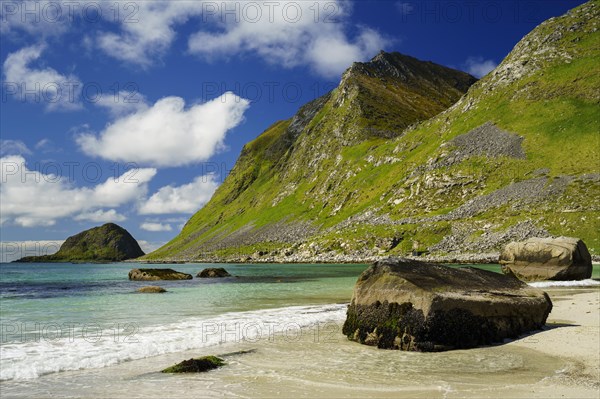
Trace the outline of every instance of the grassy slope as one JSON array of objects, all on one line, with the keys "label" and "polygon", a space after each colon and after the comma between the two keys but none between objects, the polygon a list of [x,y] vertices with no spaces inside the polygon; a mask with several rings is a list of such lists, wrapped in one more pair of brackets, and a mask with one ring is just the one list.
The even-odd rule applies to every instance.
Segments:
[{"label": "grassy slope", "polygon": [[[192,217],[178,237],[152,254],[149,258],[193,257],[207,240],[216,235],[234,231],[244,226],[260,227],[282,220],[310,220],[322,231],[309,241],[318,243],[322,250],[349,250],[374,246],[378,237],[400,237],[405,239],[390,253],[403,253],[410,250],[412,239],[418,239],[425,248],[439,241],[452,230],[449,222],[382,226],[362,225],[329,230],[326,229],[368,209],[397,220],[411,216],[430,216],[447,213],[470,198],[492,192],[511,183],[529,179],[536,170],[549,168],[549,177],[563,175],[577,176],[600,172],[599,143],[600,32],[591,32],[595,19],[574,12],[542,25],[529,35],[528,49],[521,43],[499,68],[514,62],[528,52],[545,49],[544,39],[558,29],[564,34],[551,46],[570,56],[569,62],[546,54],[534,55],[529,62],[539,64],[539,70],[508,84],[500,84],[493,72],[471,88],[467,96],[456,106],[392,139],[364,134],[370,127],[380,131],[396,131],[407,126],[406,116],[389,110],[407,108],[402,95],[387,83],[359,76],[357,85],[342,85],[304,131],[293,150],[268,151],[285,130],[290,121],[278,122],[246,146],[234,170],[206,207]],[[560,198],[551,198],[545,203],[532,209],[507,206],[478,215],[464,222],[476,224],[481,221],[503,229],[521,220],[532,219],[552,233],[582,237],[594,253],[600,253],[599,230],[600,191],[597,183],[577,182],[571,184]],[[500,128],[524,136],[525,159],[474,157],[456,165],[425,173],[413,172],[441,154],[440,145],[488,121],[492,121]],[[438,178],[444,175],[457,179],[466,175],[472,181],[439,196],[434,188],[422,187],[418,198],[409,198],[409,184],[412,178],[422,183],[426,177]],[[288,246],[293,243],[263,243],[244,247],[218,249],[215,253],[225,256]],[[317,162],[307,162],[307,157],[320,155],[322,147],[327,156]],[[576,23],[582,24],[587,33],[557,27],[569,27]],[[346,142],[322,137],[335,135],[335,131],[342,131]],[[374,162],[395,157],[396,163]],[[593,2],[597,21],[598,1]],[[382,86],[391,93],[382,97]],[[463,111],[472,100],[475,106]],[[290,193],[277,200],[282,191]]]}]

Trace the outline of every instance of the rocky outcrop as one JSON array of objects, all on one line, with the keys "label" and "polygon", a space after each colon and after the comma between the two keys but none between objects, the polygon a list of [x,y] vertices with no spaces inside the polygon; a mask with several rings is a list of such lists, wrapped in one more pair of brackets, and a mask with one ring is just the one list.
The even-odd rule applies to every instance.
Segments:
[{"label": "rocky outcrop", "polygon": [[192,275],[186,273],[178,272],[172,269],[158,269],[144,268],[142,269],[132,269],[129,273],[129,280],[146,281],[171,280],[182,280],[193,279]]},{"label": "rocky outcrop", "polygon": [[473,347],[499,342],[506,338],[515,338],[519,335],[542,327],[553,306],[547,294],[513,278],[496,273],[470,267],[456,268],[399,258],[390,258],[374,264],[359,276],[343,328],[343,332],[349,339],[365,344],[383,348],[413,351],[437,351]]},{"label": "rocky outcrop", "polygon": [[192,358],[181,362],[177,364],[162,370],[163,373],[190,373],[205,372],[214,369],[218,368],[226,364],[221,358],[214,356],[206,356],[199,358]]},{"label": "rocky outcrop", "polygon": [[138,243],[128,231],[112,222],[107,224],[87,230],[67,238],[60,248],[58,252],[52,255],[23,257],[16,262],[102,262],[117,262],[135,258],[145,255]]},{"label": "rocky outcrop", "polygon": [[157,286],[145,286],[147,287],[142,287],[137,290],[137,292],[142,293],[163,293],[167,292],[167,290],[161,287]]},{"label": "rocky outcrop", "polygon": [[230,275],[224,268],[207,268],[198,273],[196,277],[203,278],[214,278],[231,277],[231,273]]},{"label": "rocky outcrop", "polygon": [[525,241],[508,243],[500,255],[499,262],[502,266],[502,271],[506,274],[512,275],[524,281],[563,280],[580,280],[590,278],[592,273],[592,260],[587,248],[583,241],[577,238],[565,237],[557,238],[531,238]]}]

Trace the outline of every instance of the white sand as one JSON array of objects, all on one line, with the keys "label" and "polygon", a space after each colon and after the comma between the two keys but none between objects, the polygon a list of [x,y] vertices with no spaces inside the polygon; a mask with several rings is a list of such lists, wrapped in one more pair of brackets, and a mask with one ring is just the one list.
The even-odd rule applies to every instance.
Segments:
[{"label": "white sand", "polygon": [[[600,398],[600,289],[587,290],[583,293],[575,293],[571,291],[551,290],[547,291],[551,297],[554,305],[553,309],[549,317],[545,331],[512,342],[507,345],[528,348],[567,360],[568,366],[554,376],[549,377],[522,392],[524,397],[555,398]],[[514,397],[523,397],[516,392]]]}]

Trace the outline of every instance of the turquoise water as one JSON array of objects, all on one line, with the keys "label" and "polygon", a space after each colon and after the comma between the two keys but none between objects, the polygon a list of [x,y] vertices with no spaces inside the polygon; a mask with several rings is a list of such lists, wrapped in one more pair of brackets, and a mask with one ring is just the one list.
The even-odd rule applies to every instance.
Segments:
[{"label": "turquoise water", "polygon": [[[312,334],[324,331],[334,322],[336,335],[345,318],[346,304],[350,301],[356,278],[368,265],[299,264],[295,265],[267,264],[220,265],[194,264],[159,265],[195,275],[204,268],[213,266],[224,267],[235,277],[220,279],[199,279],[176,281],[142,282],[128,281],[129,269],[150,266],[128,263],[124,264],[0,264],[0,380],[29,380],[63,371],[104,368],[154,356],[173,354],[265,338],[269,341],[276,334]],[[160,285],[169,291],[164,294],[142,294],[135,291],[145,285]],[[499,265],[480,265],[484,269],[499,272]],[[594,278],[600,278],[600,267],[594,266]]]}]

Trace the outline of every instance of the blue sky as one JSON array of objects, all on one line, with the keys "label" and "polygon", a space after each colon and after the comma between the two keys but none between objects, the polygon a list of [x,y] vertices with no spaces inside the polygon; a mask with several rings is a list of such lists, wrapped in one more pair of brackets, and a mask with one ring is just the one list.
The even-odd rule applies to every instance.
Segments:
[{"label": "blue sky", "polygon": [[480,77],[496,66],[520,39],[540,23],[584,2],[575,1],[313,1],[229,2],[220,1],[2,1],[0,11],[2,90],[0,121],[2,179],[0,183],[3,260],[36,253],[49,243],[111,220],[125,227],[149,250],[175,236],[188,218],[205,204],[232,167],[242,147],[275,121],[291,117],[300,106],[336,86],[344,70],[354,61],[367,61],[381,49],[399,52],[466,71]]}]

